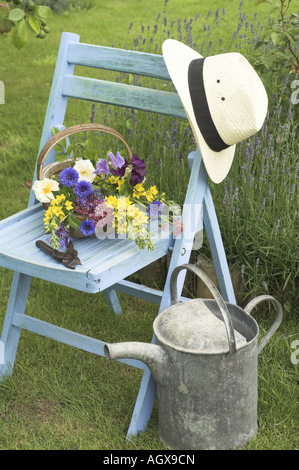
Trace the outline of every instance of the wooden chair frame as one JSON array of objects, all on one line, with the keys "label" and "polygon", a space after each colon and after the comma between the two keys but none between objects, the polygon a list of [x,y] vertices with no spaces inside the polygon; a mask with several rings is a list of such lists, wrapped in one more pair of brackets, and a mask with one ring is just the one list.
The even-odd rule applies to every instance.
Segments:
[{"label": "wooden chair frame", "polygon": [[[188,156],[191,173],[183,211],[183,219],[184,223],[197,214],[198,221],[190,232],[184,231],[181,238],[158,243],[154,252],[132,253],[135,265],[132,272],[127,270],[121,261],[117,267],[108,266],[98,278],[92,270],[71,272],[65,268],[57,268],[41,254],[33,253],[36,258],[23,255],[21,243],[28,239],[28,248],[34,243],[34,237],[39,237],[42,230],[42,213],[42,205],[36,202],[34,192],[31,192],[27,209],[0,222],[0,265],[14,271],[13,280],[1,337],[4,353],[4,359],[0,365],[0,380],[12,373],[20,334],[22,329],[33,332],[102,356],[105,342],[70,331],[29,316],[25,312],[31,277],[36,277],[92,293],[103,291],[112,311],[117,314],[122,313],[116,292],[124,292],[159,304],[159,313],[170,305],[170,276],[176,266],[188,263],[192,248],[192,242],[196,231],[204,227],[211,249],[221,292],[225,300],[232,303],[236,302],[216,215],[208,183],[208,177],[198,149]],[[63,33],[61,41],[41,139],[39,153],[51,135],[51,130],[54,126],[62,127],[69,97],[144,110],[186,119],[185,113],[178,95],[175,93],[117,83],[74,75],[74,66],[78,65],[147,76],[166,80],[170,79],[162,56],[80,43],[78,34]],[[127,435],[127,439],[141,431],[145,431],[150,417],[156,394],[156,385],[147,366],[139,361],[127,360],[123,362],[144,370],[143,376]],[[127,276],[166,254],[170,249],[172,254],[164,290],[159,291],[127,281]],[[178,293],[181,295],[186,272],[181,272],[178,281]],[[11,235],[18,230],[19,240],[15,237],[10,246]],[[55,158],[53,151],[45,163],[52,162]],[[203,210],[201,215],[194,211],[198,206],[202,206]],[[133,245],[128,243],[126,250],[131,251]],[[94,249],[92,244],[100,241],[90,242],[90,249]],[[36,235],[31,234],[36,229]]]}]

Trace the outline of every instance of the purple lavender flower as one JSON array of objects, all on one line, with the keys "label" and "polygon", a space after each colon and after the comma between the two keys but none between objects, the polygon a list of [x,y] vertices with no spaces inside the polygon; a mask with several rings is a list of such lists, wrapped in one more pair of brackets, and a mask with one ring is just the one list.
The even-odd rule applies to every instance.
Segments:
[{"label": "purple lavender flower", "polygon": [[108,176],[109,172],[108,162],[104,159],[102,159],[98,161],[96,165],[96,170],[93,172],[98,175]]},{"label": "purple lavender flower", "polygon": [[67,187],[72,187],[76,185],[78,181],[79,177],[79,173],[73,168],[69,167],[70,168],[65,168],[60,174],[60,180],[63,185]]},{"label": "purple lavender flower", "polygon": [[74,194],[81,199],[86,199],[93,191],[92,184],[84,180],[82,180],[75,186],[74,190]]},{"label": "purple lavender flower", "polygon": [[93,221],[91,220],[86,220],[81,223],[80,228],[81,233],[85,236],[89,236],[94,234],[95,232],[95,225]]},{"label": "purple lavender flower", "polygon": [[132,166],[133,166],[130,180],[130,184],[133,185],[137,184],[142,183],[147,170],[146,169],[146,165],[144,161],[144,160],[138,158],[137,155],[133,154],[132,157]]}]

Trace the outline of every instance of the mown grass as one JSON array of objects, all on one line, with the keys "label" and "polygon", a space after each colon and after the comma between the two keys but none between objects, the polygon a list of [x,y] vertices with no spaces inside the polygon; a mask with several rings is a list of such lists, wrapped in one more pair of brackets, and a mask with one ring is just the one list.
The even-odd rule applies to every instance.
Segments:
[{"label": "mown grass", "polygon": [[[155,405],[146,433],[141,433],[128,444],[125,440],[142,374],[139,370],[119,364],[24,331],[21,335],[13,376],[0,386],[0,449],[32,449],[37,450],[50,449],[94,449],[161,450],[166,449],[158,437],[158,413]],[[152,322],[156,314],[156,306],[121,294],[119,298],[126,313],[120,317],[112,316],[101,294],[94,296],[75,292],[35,279],[32,284],[30,298],[26,313],[60,326],[100,339],[105,338],[108,342],[130,340],[150,342],[152,331]],[[296,325],[295,320],[284,323],[260,355],[258,363],[259,369],[258,435],[246,448],[253,450],[286,450],[298,448],[298,414],[296,399],[298,383],[295,366],[290,362],[291,346]],[[262,336],[273,319],[259,314],[255,316],[261,328]],[[8,292],[8,284],[2,287],[1,312],[5,309]]]},{"label": "mown grass", "polygon": [[[262,5],[258,11],[258,16],[254,18],[254,2],[247,2],[239,9],[239,0],[222,0],[220,10],[218,1],[168,0],[167,15],[163,15],[164,3],[159,0],[149,2],[117,0],[112,2],[97,2],[94,10],[66,13],[55,17],[51,23],[52,33],[42,42],[33,38],[24,50],[18,51],[11,46],[7,38],[0,37],[0,79],[5,83],[5,105],[0,107],[0,219],[26,207],[30,189],[25,183],[32,178],[61,32],[70,31],[79,34],[83,42],[119,47],[129,47],[160,52],[159,47],[164,36],[170,31],[177,36],[182,30],[182,40],[196,44],[203,51],[240,50],[248,54],[252,46],[244,38],[246,23],[245,18],[235,38],[233,36],[245,11],[247,19],[257,26],[260,19],[263,24],[265,9]],[[158,414],[155,406],[146,434],[142,433],[130,443],[124,442],[141,380],[141,371],[69,347],[24,331],[21,335],[13,376],[0,386],[0,449],[165,449],[158,436]],[[120,294],[124,315],[118,318],[111,314],[102,294],[92,296],[33,279],[26,313],[80,333],[109,341],[121,341],[125,340],[150,341],[152,334],[152,324],[158,306]],[[291,362],[292,342],[298,338],[297,303],[293,300],[281,326],[259,357],[259,433],[247,449],[279,450],[298,449],[298,367]],[[232,233],[232,207],[236,206],[235,190],[240,181],[233,180],[227,194],[227,204],[223,206],[221,194],[215,194],[216,206],[227,220],[227,224],[221,223],[221,228],[226,234],[225,248],[235,244]],[[131,141],[141,153],[150,137],[139,139],[137,130],[143,131],[145,122],[140,116],[119,114],[110,121],[121,131],[131,129]],[[80,106],[72,102],[67,117],[67,125],[90,121],[91,103]],[[8,298],[12,272],[0,269],[0,329]],[[263,335],[273,320],[273,312],[255,314]],[[171,130],[184,135],[184,127],[168,129],[165,123],[165,133],[166,146],[171,147]],[[171,186],[173,179],[169,162],[165,156],[164,163],[168,169],[161,183]],[[107,108],[102,111],[96,108],[97,123],[107,116]],[[258,255],[254,252],[250,254],[255,269]],[[238,250],[246,260],[249,255],[249,251]],[[182,172],[177,172],[176,178],[182,178]],[[244,220],[237,220],[241,229]],[[266,279],[260,275],[259,284]],[[240,165],[244,163],[240,152]]]}]

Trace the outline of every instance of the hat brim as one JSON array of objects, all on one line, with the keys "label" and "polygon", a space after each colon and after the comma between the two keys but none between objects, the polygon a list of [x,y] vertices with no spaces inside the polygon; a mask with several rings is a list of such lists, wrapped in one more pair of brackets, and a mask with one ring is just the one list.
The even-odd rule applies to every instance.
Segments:
[{"label": "hat brim", "polygon": [[232,164],[235,150],[235,144],[219,152],[213,151],[207,144],[197,124],[193,109],[188,82],[188,71],[190,62],[195,59],[202,58],[202,56],[192,49],[179,41],[171,39],[167,39],[163,44],[162,49],[163,55],[167,69],[183,105],[194,136],[200,151],[208,174],[211,180],[215,183],[219,183],[224,180],[228,173]]}]

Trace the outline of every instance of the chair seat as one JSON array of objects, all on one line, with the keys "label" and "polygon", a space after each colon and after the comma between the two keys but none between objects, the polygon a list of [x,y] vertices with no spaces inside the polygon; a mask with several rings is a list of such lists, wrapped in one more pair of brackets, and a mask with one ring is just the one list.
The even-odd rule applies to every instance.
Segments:
[{"label": "chair seat", "polygon": [[[74,239],[73,243],[82,264],[74,270],[65,267],[61,262],[54,259],[36,247],[35,240],[42,240],[46,241],[49,236],[44,233],[43,219],[44,215],[44,209],[42,204],[38,203],[0,222],[0,265],[6,268],[79,290],[92,293],[100,292],[125,278],[145,266],[165,255],[170,247],[172,237],[167,235],[163,238],[158,236],[152,240],[155,246],[154,251],[140,250],[134,241],[126,239],[109,239],[99,240],[96,236],[88,238]],[[168,233],[172,231],[170,225]]]}]

